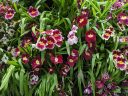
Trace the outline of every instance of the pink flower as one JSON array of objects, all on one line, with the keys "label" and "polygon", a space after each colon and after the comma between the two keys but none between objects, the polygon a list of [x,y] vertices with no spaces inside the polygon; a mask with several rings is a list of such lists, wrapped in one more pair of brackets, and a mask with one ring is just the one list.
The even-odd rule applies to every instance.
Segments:
[{"label": "pink flower", "polygon": [[63,63],[63,59],[62,55],[59,55],[55,56],[51,55],[50,59],[52,63],[56,65],[56,64],[60,64]]},{"label": "pink flower", "polygon": [[23,63],[26,64],[29,62],[29,55],[27,54],[22,54],[22,58],[21,58]]},{"label": "pink flower", "polygon": [[29,15],[34,18],[35,16],[36,18],[39,14],[39,13],[38,9],[34,8],[35,7],[30,6],[28,10]]},{"label": "pink flower", "polygon": [[31,65],[33,70],[34,69],[39,68],[41,66],[42,62],[41,61],[41,57],[38,56],[33,59]]},{"label": "pink flower", "polygon": [[71,52],[71,56],[76,57],[80,56],[79,55],[77,50],[73,49]]},{"label": "pink flower", "polygon": [[77,22],[79,27],[84,27],[87,23],[88,21],[85,15],[80,15],[82,16],[77,17]]},{"label": "pink flower", "polygon": [[66,41],[70,44],[69,45],[77,44],[78,40],[78,38],[74,35],[76,34],[72,31],[70,31],[67,37],[68,37],[68,41]]},{"label": "pink flower", "polygon": [[98,89],[100,89],[104,87],[104,82],[100,81],[96,81],[96,85]]},{"label": "pink flower", "polygon": [[55,40],[53,37],[54,36],[48,36],[46,37],[47,43],[46,48],[49,49],[53,49],[55,46],[56,41]]},{"label": "pink flower", "polygon": [[15,13],[14,9],[10,8],[9,8],[5,14],[5,19],[8,19],[6,20],[11,19],[13,18]]},{"label": "pink flower", "polygon": [[96,34],[94,30],[90,30],[85,33],[85,38],[86,42],[90,43],[91,42],[96,42]]},{"label": "pink flower", "polygon": [[16,57],[19,56],[20,52],[19,48],[15,48],[11,50],[11,52],[12,56]]},{"label": "pink flower", "polygon": [[45,50],[46,48],[46,44],[47,42],[45,38],[43,37],[41,38],[39,38],[36,44],[36,48],[40,50],[41,51]]},{"label": "pink flower", "polygon": [[77,31],[78,27],[75,25],[73,25],[71,30],[76,33],[77,33]]},{"label": "pink flower", "polygon": [[117,17],[119,23],[122,24],[127,25],[128,23],[128,16],[124,13],[119,13]]},{"label": "pink flower", "polygon": [[42,34],[51,35],[52,36],[53,35],[53,31],[54,31],[52,28],[51,30],[47,30],[43,32],[42,33]]}]

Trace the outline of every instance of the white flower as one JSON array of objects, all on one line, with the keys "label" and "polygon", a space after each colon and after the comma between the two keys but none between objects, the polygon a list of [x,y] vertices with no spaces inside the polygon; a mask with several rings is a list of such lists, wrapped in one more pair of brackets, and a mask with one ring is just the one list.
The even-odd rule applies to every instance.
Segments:
[{"label": "white flower", "polygon": [[1,60],[5,63],[7,63],[8,59],[8,56],[5,54],[4,54]]},{"label": "white flower", "polygon": [[69,45],[77,44],[78,40],[78,38],[74,35],[76,34],[72,31],[70,31],[67,37],[68,37],[68,41],[66,41],[70,44]]}]

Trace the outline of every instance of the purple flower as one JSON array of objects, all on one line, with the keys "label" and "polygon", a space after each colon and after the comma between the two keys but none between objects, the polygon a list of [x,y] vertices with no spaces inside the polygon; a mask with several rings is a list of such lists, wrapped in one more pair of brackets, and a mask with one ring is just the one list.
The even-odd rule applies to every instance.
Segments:
[{"label": "purple flower", "polygon": [[33,85],[37,84],[37,83],[39,79],[38,75],[34,75],[34,74],[30,76],[30,84]]}]

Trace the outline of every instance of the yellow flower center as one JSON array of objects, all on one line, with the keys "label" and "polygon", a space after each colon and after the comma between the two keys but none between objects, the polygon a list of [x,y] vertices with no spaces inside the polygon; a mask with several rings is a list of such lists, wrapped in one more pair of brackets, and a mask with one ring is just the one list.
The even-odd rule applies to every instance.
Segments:
[{"label": "yellow flower center", "polygon": [[127,18],[127,16],[122,16],[121,18],[122,20],[126,20]]},{"label": "yellow flower center", "polygon": [[39,65],[40,64],[39,60],[36,60],[36,64]]},{"label": "yellow flower center", "polygon": [[23,60],[28,60],[27,57],[23,57]]},{"label": "yellow flower center", "polygon": [[122,61],[118,61],[119,64],[124,64],[124,62]]},{"label": "yellow flower center", "polygon": [[80,22],[81,24],[84,20],[85,19],[80,19],[79,23]]},{"label": "yellow flower center", "polygon": [[73,62],[73,60],[71,59],[68,61]]},{"label": "yellow flower center", "polygon": [[44,45],[44,43],[40,41],[39,43],[40,45]]},{"label": "yellow flower center", "polygon": [[89,34],[88,37],[91,38],[93,37],[93,34]]}]

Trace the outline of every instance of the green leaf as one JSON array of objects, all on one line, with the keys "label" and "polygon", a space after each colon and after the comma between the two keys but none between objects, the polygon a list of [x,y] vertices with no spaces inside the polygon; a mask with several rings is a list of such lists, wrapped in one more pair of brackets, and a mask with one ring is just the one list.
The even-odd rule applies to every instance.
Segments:
[{"label": "green leaf", "polygon": [[68,42],[66,40],[65,42],[68,55],[70,55],[70,47]]},{"label": "green leaf", "polygon": [[86,44],[85,44],[79,48],[79,56],[81,56],[86,47]]}]

